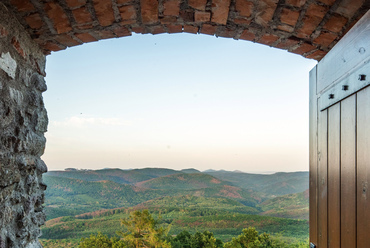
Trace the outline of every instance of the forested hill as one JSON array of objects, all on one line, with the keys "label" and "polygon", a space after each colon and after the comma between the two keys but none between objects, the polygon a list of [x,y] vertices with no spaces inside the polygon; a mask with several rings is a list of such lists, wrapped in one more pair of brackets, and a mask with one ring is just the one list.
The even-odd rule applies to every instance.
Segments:
[{"label": "forested hill", "polygon": [[[193,169],[185,169],[181,171],[161,168],[146,168],[142,169],[123,170],[119,169],[87,170],[80,170],[70,169],[66,171],[49,171],[46,175],[84,180],[85,181],[99,181],[106,180],[122,184],[128,184],[155,189],[172,187],[185,189],[204,188],[210,187],[207,184],[218,181],[222,184],[233,186],[245,189],[249,189],[267,194],[276,196],[302,192],[308,189],[308,172],[291,172],[287,173],[281,172],[273,174],[253,174],[241,172],[219,171],[209,171],[203,172]],[[218,183],[213,183],[216,187]],[[207,177],[208,174],[213,177]],[[195,184],[199,181],[199,185]]]}]

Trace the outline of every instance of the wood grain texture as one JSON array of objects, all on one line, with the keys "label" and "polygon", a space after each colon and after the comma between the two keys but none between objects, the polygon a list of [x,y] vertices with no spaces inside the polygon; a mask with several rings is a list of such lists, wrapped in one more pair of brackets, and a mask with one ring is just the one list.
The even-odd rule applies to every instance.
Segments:
[{"label": "wood grain texture", "polygon": [[340,181],[340,106],[341,106],[339,102],[328,109],[328,176],[328,247],[333,248],[340,248]]},{"label": "wood grain texture", "polygon": [[327,169],[327,130],[328,110],[323,110],[318,115],[318,165],[318,176],[319,180],[318,185],[318,236],[319,234],[318,247],[321,248],[327,248],[328,242],[328,206],[328,200]]},{"label": "wood grain texture", "polygon": [[356,95],[353,95],[341,102],[341,175],[341,247],[356,247]]},{"label": "wood grain texture", "polygon": [[368,87],[357,93],[357,247],[370,247],[370,188],[369,190],[370,182],[370,87]]}]

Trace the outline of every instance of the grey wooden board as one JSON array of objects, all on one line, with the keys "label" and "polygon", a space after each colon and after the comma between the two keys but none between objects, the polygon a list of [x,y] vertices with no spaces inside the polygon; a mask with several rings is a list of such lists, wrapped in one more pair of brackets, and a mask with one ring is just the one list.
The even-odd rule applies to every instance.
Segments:
[{"label": "grey wooden board", "polygon": [[370,247],[370,176],[370,86],[357,94],[357,247]]},{"label": "grey wooden board", "polygon": [[319,112],[318,117],[318,168],[318,180],[319,178],[318,187],[318,232],[319,236],[318,245],[319,248],[327,248],[328,240],[328,222],[327,224],[328,216],[328,200],[327,169],[327,110]]},{"label": "grey wooden board", "polygon": [[341,102],[341,174],[341,247],[356,247],[356,95],[353,95]]},{"label": "grey wooden board", "polygon": [[340,181],[340,107],[340,103],[338,103],[328,109],[328,176],[328,243],[330,248],[340,248]]},{"label": "grey wooden board", "polygon": [[310,193],[309,198],[309,208],[310,238],[310,242],[314,244],[318,244],[318,221],[317,217],[318,199],[318,178],[317,143],[317,107],[316,84],[316,66],[310,72],[310,79],[309,92],[310,96],[309,109],[309,164],[309,183],[310,181],[309,190]]},{"label": "grey wooden board", "polygon": [[369,40],[370,34],[370,11],[368,11],[354,27],[339,41],[323,59],[319,62],[317,71],[318,75],[317,93],[320,93],[328,87],[342,78],[362,64],[370,58],[370,44]]}]

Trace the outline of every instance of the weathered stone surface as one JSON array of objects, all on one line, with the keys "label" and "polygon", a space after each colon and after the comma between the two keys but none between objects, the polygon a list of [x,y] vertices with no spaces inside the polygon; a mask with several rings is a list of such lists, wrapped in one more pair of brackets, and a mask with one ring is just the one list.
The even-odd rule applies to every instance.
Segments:
[{"label": "weathered stone surface", "polygon": [[[42,181],[42,174],[47,171],[46,165],[40,158],[45,148],[45,141],[44,133],[47,129],[48,120],[41,93],[47,89],[44,79],[45,71],[45,57],[39,47],[30,37],[14,16],[4,5],[0,2],[0,26],[2,38],[0,40],[0,152],[0,248],[14,248],[42,248],[37,238],[41,235],[40,226],[44,224],[46,218],[43,212],[44,192],[46,186]],[[32,5],[20,5],[25,1],[12,1],[23,11],[30,9]],[[33,28],[39,26],[34,23]]]}]

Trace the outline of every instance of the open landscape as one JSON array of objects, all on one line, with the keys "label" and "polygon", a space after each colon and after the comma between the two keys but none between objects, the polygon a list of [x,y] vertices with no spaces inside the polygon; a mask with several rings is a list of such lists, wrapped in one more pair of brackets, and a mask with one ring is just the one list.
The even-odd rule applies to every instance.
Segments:
[{"label": "open landscape", "polygon": [[202,172],[194,169],[178,170],[155,168],[125,170],[117,169],[91,170],[79,170],[71,168],[64,171],[50,171],[44,177],[44,181],[48,186],[45,197],[45,208],[48,220],[42,230],[43,234],[41,238],[44,247],[77,247],[80,240],[99,233],[110,236],[115,236],[117,231],[125,231],[121,224],[121,219],[127,218],[132,211],[148,209],[155,218],[160,218],[160,224],[169,229],[168,235],[173,236],[183,231],[191,233],[209,231],[213,233],[216,238],[226,242],[239,235],[244,228],[254,227],[260,234],[265,232],[286,242],[291,245],[306,241],[308,237],[308,172],[301,172],[266,174],[252,174],[235,171],[218,171],[210,170]]}]

